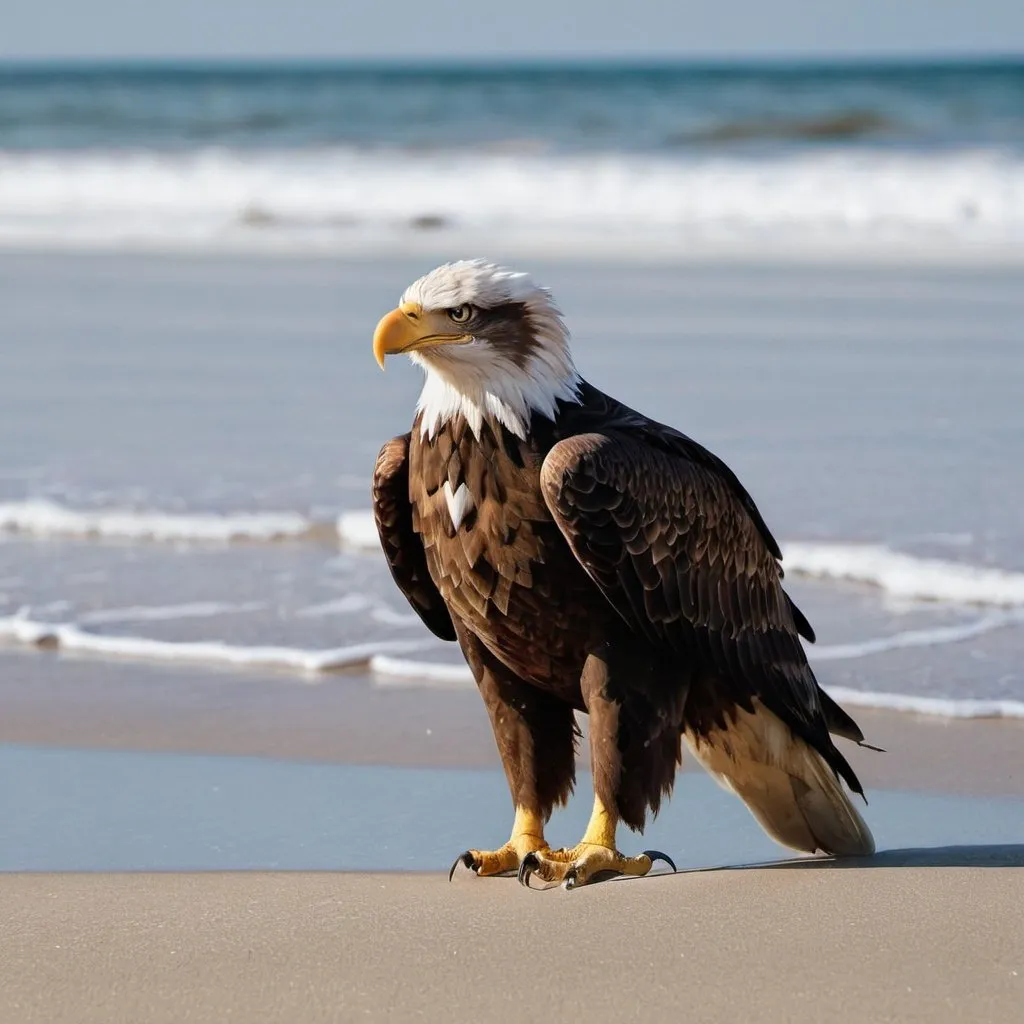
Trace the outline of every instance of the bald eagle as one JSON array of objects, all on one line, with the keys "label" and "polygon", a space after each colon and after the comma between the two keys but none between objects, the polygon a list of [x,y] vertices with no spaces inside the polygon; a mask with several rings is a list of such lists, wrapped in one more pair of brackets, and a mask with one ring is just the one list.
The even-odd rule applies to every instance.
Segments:
[{"label": "bald eagle", "polygon": [[[456,860],[483,876],[515,872],[527,886],[532,876],[571,887],[611,873],[641,876],[651,870],[653,851],[626,857],[615,847],[618,822],[638,831],[671,792],[683,745],[718,781],[741,798],[771,837],[800,851],[862,856],[874,850],[872,835],[839,780],[863,796],[861,784],[829,733],[862,742],[860,728],[818,686],[799,639],[814,640],[813,630],[783,589],[779,547],[736,475],[719,459],[687,436],[642,415],[598,390],[576,372],[566,327],[550,293],[528,277],[480,260],[441,265],[411,285],[376,328],[372,349],[382,369],[386,355],[405,353],[426,372],[411,431],[387,442],[377,458],[372,487],[376,524],[392,577],[425,624],[442,640],[459,642],[486,705],[516,811],[510,839],[496,850],[469,849]],[[543,832],[553,807],[567,801],[575,782],[576,711],[588,714],[594,809],[581,843],[570,849],[550,849]]]}]

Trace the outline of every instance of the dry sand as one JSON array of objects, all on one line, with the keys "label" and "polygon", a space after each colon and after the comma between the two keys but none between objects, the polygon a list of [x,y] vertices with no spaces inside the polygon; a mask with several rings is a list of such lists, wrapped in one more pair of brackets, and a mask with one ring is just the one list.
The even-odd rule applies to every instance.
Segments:
[{"label": "dry sand", "polygon": [[299,874],[10,876],[0,879],[3,941],[0,945],[0,1020],[25,1022],[260,1021],[410,1020],[505,1021],[575,1019],[595,1022],[624,1020],[872,1022],[1019,1022],[1024,1012],[1024,861],[1019,848],[1001,859],[1017,867],[907,867],[780,869],[705,872],[599,885],[574,892],[527,893],[512,880],[463,877],[450,887],[440,876]]}]

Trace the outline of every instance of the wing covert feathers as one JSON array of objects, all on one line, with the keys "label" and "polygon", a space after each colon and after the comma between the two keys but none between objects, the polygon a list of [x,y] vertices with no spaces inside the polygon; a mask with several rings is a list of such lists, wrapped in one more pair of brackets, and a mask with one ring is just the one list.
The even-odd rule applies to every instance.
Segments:
[{"label": "wing covert feathers", "polygon": [[[783,590],[777,550],[746,492],[706,457],[691,457],[679,435],[647,436],[611,429],[572,436],[556,444],[545,458],[541,473],[542,491],[552,515],[574,553],[609,602],[634,631],[691,664],[707,665],[715,677],[714,690],[703,702],[701,729],[725,725],[724,709],[734,705],[752,713],[755,698],[824,757],[857,793],[863,792],[855,773],[831,741],[822,696],[798,637],[814,634]],[[850,718],[838,709],[830,717],[843,734],[860,734]]]},{"label": "wing covert feathers", "polygon": [[387,441],[378,455],[373,476],[372,495],[375,520],[382,547],[391,573],[398,586],[426,626],[441,639],[455,641],[456,634],[449,610],[429,574],[423,544],[413,527],[412,508],[409,497],[409,433]]}]

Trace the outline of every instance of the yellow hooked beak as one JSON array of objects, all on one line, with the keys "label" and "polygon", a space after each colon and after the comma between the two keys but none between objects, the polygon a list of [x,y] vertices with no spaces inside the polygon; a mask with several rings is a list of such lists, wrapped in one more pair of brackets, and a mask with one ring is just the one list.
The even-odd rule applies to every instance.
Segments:
[{"label": "yellow hooked beak", "polygon": [[373,352],[376,360],[383,370],[386,355],[405,353],[441,345],[466,344],[473,340],[472,335],[461,333],[442,311],[424,311],[420,304],[409,302],[386,314],[377,325],[373,340]]}]

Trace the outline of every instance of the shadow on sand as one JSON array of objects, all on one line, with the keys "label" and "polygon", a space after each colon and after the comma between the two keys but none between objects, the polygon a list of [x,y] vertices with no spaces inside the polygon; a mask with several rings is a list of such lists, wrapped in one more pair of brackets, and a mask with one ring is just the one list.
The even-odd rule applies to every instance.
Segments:
[{"label": "shadow on sand", "polygon": [[980,844],[882,850],[869,857],[832,858],[828,857],[808,857],[789,860],[736,866],[727,870],[772,869],[843,869],[949,867],[988,868],[1024,867],[1024,844]]},{"label": "shadow on sand", "polygon": [[880,851],[869,857],[834,858],[830,857],[798,857],[788,860],[680,869],[676,872],[657,869],[640,878],[627,878],[617,874],[603,878],[595,877],[594,882],[648,882],[680,875],[729,871],[774,870],[784,869],[815,870],[894,868],[1005,868],[1024,867],[1024,844],[980,844],[976,845],[956,845],[925,848],[903,848]]}]

